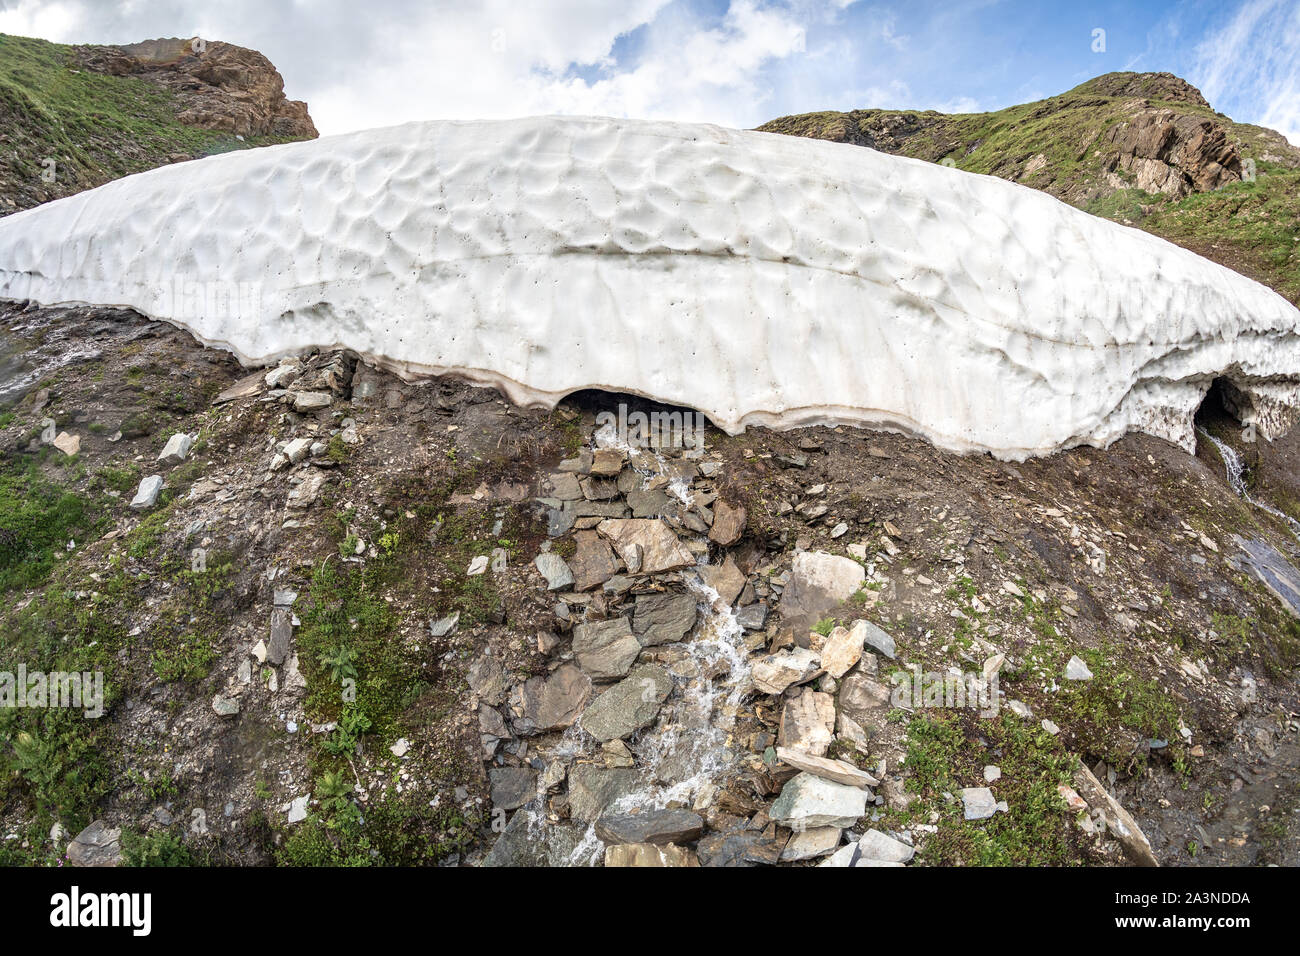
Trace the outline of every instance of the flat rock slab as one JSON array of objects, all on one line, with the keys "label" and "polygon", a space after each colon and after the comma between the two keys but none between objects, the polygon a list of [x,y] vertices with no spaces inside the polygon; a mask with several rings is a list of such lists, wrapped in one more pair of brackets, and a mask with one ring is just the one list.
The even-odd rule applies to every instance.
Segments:
[{"label": "flat rock slab", "polygon": [[824,755],[833,738],[835,715],[834,697],[805,687],[797,696],[787,699],[780,720],[778,739],[780,745],[793,751],[798,751],[819,757]]},{"label": "flat rock slab", "polygon": [[877,830],[870,829],[858,840],[858,848],[860,857],[885,863],[895,863],[904,864],[910,861],[916,853],[914,847]]},{"label": "flat rock slab", "polygon": [[493,767],[489,771],[491,801],[494,809],[513,810],[523,806],[537,796],[536,781],[538,772],[526,767]]},{"label": "flat rock slab", "polygon": [[709,539],[723,547],[728,547],[739,541],[744,531],[747,519],[746,509],[742,507],[733,507],[719,498],[713,505],[714,520],[709,533]]},{"label": "flat rock slab", "polygon": [[610,620],[579,625],[574,628],[572,647],[577,660],[582,669],[594,679],[601,680],[620,678],[625,676],[641,651],[641,643],[633,633],[631,624],[626,616]]},{"label": "flat rock slab", "polygon": [[615,550],[627,566],[630,573],[653,574],[693,566],[696,559],[666,523],[659,519],[612,519],[601,522],[598,528],[599,533],[609,539]]},{"label": "flat rock slab", "polygon": [[1233,534],[1233,539],[1245,555],[1242,561],[1249,569],[1283,604],[1293,615],[1300,616],[1300,575],[1281,552],[1262,539],[1248,539]]},{"label": "flat rock slab", "polygon": [[614,576],[618,571],[618,563],[610,546],[595,530],[575,531],[575,555],[567,562],[574,579],[574,588],[579,591],[587,591],[602,584]]},{"label": "flat rock slab", "polygon": [[575,664],[566,662],[549,675],[531,677],[511,690],[512,709],[521,715],[512,722],[516,733],[527,735],[565,729],[576,721],[590,698],[592,687],[591,679]]},{"label": "flat rock slab", "polygon": [[866,632],[864,627],[865,621],[855,623],[854,628],[837,627],[832,630],[820,652],[822,666],[830,676],[838,680],[846,674],[861,658]]},{"label": "flat rock slab", "polygon": [[773,821],[797,831],[825,827],[850,828],[866,813],[867,792],[857,787],[847,786],[804,772],[797,775],[786,783],[768,814]]},{"label": "flat rock slab", "polygon": [[667,594],[641,595],[635,598],[632,621],[633,630],[643,646],[649,647],[681,641],[695,625],[698,613],[697,602],[692,594]]},{"label": "flat rock slab", "polygon": [[695,841],[702,835],[704,821],[698,814],[682,809],[657,809],[635,813],[625,812],[603,813],[596,823],[594,832],[605,844],[681,844]]},{"label": "flat rock slab", "polygon": [[120,846],[121,828],[110,828],[101,820],[95,820],[78,834],[68,846],[66,852],[70,865],[80,867],[116,867],[123,861]]},{"label": "flat rock slab", "polygon": [[818,756],[779,745],[776,749],[776,756],[782,762],[798,770],[805,771],[835,782],[864,789],[878,785],[877,778],[845,761]]},{"label": "flat rock slab", "polygon": [[783,618],[789,621],[799,617],[816,618],[841,604],[860,590],[865,582],[865,569],[852,559],[823,552],[804,552],[797,553],[792,564],[791,575],[783,592],[780,604]]},{"label": "flat rock slab", "polygon": [[746,581],[744,574],[740,571],[733,558],[729,554],[721,564],[706,566],[699,569],[700,577],[708,587],[713,588],[727,605],[733,604],[744,588]]},{"label": "flat rock slab", "polygon": [[661,845],[645,843],[607,846],[605,852],[605,867],[699,867],[699,862],[694,852],[671,844]]},{"label": "flat rock slab", "polygon": [[595,822],[605,810],[621,798],[637,790],[641,783],[641,777],[637,770],[629,768],[604,768],[591,764],[579,764],[570,770],[568,781],[568,799],[572,819],[587,824]]},{"label": "flat rock slab", "polygon": [[997,801],[989,787],[976,787],[974,788],[964,788],[959,791],[959,795],[963,803],[964,813],[964,819],[968,821],[986,819],[994,815],[997,811]]},{"label": "flat rock slab", "polygon": [[841,710],[857,722],[864,725],[873,722],[891,709],[892,705],[890,690],[884,685],[860,673],[853,673],[844,678],[838,692],[838,699]]},{"label": "flat rock slab", "polygon": [[673,681],[669,671],[657,665],[642,665],[632,669],[626,678],[597,697],[587,708],[580,720],[582,728],[601,742],[624,738],[652,723],[657,715],[662,704],[672,690]]},{"label": "flat rock slab", "polygon": [[813,827],[793,834],[782,852],[780,859],[787,862],[801,861],[825,856],[834,852],[840,843],[842,832],[839,827]]}]

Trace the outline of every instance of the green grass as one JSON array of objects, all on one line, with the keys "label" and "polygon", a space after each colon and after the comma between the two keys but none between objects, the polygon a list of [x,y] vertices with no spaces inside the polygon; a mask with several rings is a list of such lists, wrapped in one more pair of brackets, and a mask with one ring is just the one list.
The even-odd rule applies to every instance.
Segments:
[{"label": "green grass", "polygon": [[105,521],[102,505],[62,488],[45,477],[39,468],[39,459],[26,464],[12,463],[0,473],[0,592],[36,586],[47,578],[56,561],[56,554],[65,548],[69,540],[82,541],[101,530]]}]

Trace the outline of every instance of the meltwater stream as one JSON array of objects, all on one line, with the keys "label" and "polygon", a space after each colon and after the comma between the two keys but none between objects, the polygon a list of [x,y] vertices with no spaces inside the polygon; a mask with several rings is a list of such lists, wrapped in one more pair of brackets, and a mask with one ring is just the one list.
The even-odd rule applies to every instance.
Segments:
[{"label": "meltwater stream", "polygon": [[1204,428],[1198,426],[1197,431],[1216,447],[1225,465],[1227,481],[1236,493],[1244,500],[1258,508],[1282,520],[1296,537],[1300,540],[1300,523],[1288,515],[1264,502],[1260,501],[1251,495],[1244,478],[1245,466],[1237,452],[1224,442],[1212,435]]}]

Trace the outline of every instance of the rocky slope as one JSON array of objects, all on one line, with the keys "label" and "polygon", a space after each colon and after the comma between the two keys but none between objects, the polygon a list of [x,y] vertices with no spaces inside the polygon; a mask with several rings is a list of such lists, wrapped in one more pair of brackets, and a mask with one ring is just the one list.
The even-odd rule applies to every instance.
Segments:
[{"label": "rocky slope", "polygon": [[760,126],[760,130],[844,142],[993,175],[1042,190],[1089,212],[1150,231],[1272,286],[1294,302],[1300,301],[1300,150],[1275,131],[1236,122],[1213,110],[1196,88],[1169,73],[1118,73],[1099,76],[1061,95],[991,113],[950,115],[933,112],[873,109],[805,114],[780,118]]},{"label": "rocky slope", "polygon": [[946,453],[919,439],[849,428],[753,429],[734,438],[702,425],[703,444],[647,449],[616,429],[619,411],[680,415],[630,396],[579,392],[550,413],[517,409],[496,392],[445,379],[406,383],[342,351],[316,351],[258,371],[128,310],[4,305],[0,319],[0,673],[98,671],[106,678],[102,717],[71,708],[0,707],[0,863],[15,864],[863,865],[1300,863],[1300,623],[1298,435],[1262,443],[1232,419],[1233,390],[1220,382],[1200,412],[1196,455],[1145,435],[1018,464]]},{"label": "rocky slope", "polygon": [[155,40],[123,47],[65,46],[29,38],[0,34],[0,216],[93,187],[128,174],[221,151],[317,137],[305,104],[285,98],[282,77],[260,53],[224,43],[189,39]]}]

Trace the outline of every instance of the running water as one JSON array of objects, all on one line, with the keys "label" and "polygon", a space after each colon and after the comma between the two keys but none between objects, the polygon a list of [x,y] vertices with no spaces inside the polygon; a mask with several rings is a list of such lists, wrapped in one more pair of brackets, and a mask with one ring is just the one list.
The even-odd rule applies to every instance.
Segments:
[{"label": "running water", "polygon": [[1224,442],[1209,433],[1205,428],[1198,426],[1196,430],[1216,447],[1225,465],[1227,481],[1236,493],[1244,500],[1258,508],[1282,520],[1296,537],[1300,540],[1300,523],[1288,515],[1264,502],[1260,501],[1251,495],[1244,477],[1245,466],[1237,452]]}]

